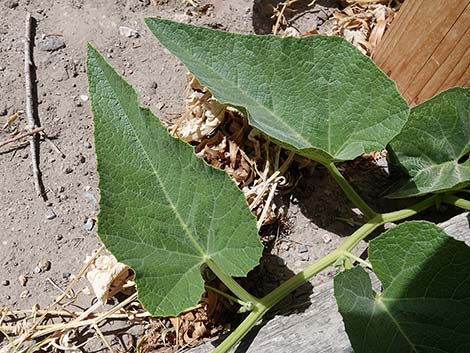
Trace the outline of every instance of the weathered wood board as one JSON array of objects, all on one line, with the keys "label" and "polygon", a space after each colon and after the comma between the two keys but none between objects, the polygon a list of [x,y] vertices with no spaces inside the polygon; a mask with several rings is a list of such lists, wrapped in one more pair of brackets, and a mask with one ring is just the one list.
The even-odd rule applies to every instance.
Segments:
[{"label": "weathered wood board", "polygon": [[411,0],[403,4],[396,18],[373,54],[373,59],[381,69],[397,83],[398,88],[409,104],[416,105],[430,98],[441,91],[454,86],[470,86],[470,0]]},{"label": "weathered wood board", "polygon": [[[315,288],[309,299],[311,303],[304,312],[285,316],[276,315],[264,324],[258,325],[242,342],[233,352],[238,353],[288,353],[292,352],[299,353],[353,353],[343,326],[342,318],[338,312],[332,289],[332,281]],[[465,241],[470,246],[470,212],[465,212],[439,225],[449,234],[459,240]],[[210,353],[218,343],[208,342],[202,345],[187,351],[187,353]]]}]

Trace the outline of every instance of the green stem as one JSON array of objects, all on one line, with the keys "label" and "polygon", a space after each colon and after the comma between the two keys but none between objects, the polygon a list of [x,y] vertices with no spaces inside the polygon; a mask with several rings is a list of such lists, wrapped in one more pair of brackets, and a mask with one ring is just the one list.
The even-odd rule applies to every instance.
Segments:
[{"label": "green stem", "polygon": [[206,284],[205,286],[207,290],[209,290],[214,292],[232,301],[233,302],[238,304],[242,306],[246,306],[247,304],[247,303],[233,296],[218,289],[213,287]]},{"label": "green stem", "polygon": [[254,305],[260,301],[258,299],[249,293],[235,281],[232,277],[228,275],[217,266],[213,260],[209,259],[206,262],[207,265],[222,282],[240,299],[246,304],[250,303]]},{"label": "green stem", "polygon": [[451,194],[445,194],[442,199],[443,202],[459,207],[466,210],[470,210],[470,201]]},{"label": "green stem", "polygon": [[258,320],[270,309],[259,303],[253,308],[253,310],[235,330],[218,346],[214,349],[213,353],[225,353],[229,351],[233,347],[251,330],[251,328],[255,326]]},{"label": "green stem", "polygon": [[336,181],[340,186],[343,190],[347,196],[361,211],[368,220],[373,219],[377,214],[373,209],[369,207],[367,203],[361,198],[344,177],[337,168],[333,162],[329,164],[324,164],[324,165],[332,175]]},{"label": "green stem", "polygon": [[360,263],[361,264],[366,267],[372,269],[372,268],[371,264],[359,257],[347,251],[343,251],[343,254],[347,257],[355,261]]},{"label": "green stem", "polygon": [[226,353],[241,340],[266,312],[290,293],[305,283],[311,278],[328,267],[334,264],[346,251],[351,252],[357,245],[377,228],[382,225],[389,222],[394,222],[405,219],[414,215],[435,204],[440,199],[441,195],[434,195],[408,208],[398,211],[382,214],[378,214],[357,230],[338,248],[310,265],[303,271],[292,277],[261,299],[257,300],[253,311],[247,317],[214,351],[214,353]]}]

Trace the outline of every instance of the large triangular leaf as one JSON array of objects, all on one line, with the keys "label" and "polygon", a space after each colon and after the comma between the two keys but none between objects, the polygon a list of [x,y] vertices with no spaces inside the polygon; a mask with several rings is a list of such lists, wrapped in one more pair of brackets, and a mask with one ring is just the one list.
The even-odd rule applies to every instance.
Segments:
[{"label": "large triangular leaf", "polygon": [[177,56],[200,81],[209,88],[216,98],[223,102],[246,109],[251,124],[284,145],[303,155],[321,162],[352,159],[363,153],[382,149],[401,129],[407,118],[409,111],[408,106],[396,89],[395,84],[380,71],[372,61],[343,39],[316,35],[305,38],[283,38],[272,36],[240,35],[158,19],[146,19],[147,25],[164,46]]},{"label": "large triangular leaf", "polygon": [[170,137],[160,122],[149,110],[139,107],[135,91],[109,66],[96,50],[90,46],[88,50],[87,67],[95,131],[95,143],[98,162],[100,197],[100,208],[98,232],[106,247],[121,261],[131,266],[136,272],[136,281],[140,300],[147,310],[156,315],[175,315],[197,303],[204,289],[200,271],[201,264],[210,260],[215,262],[227,275],[242,276],[257,264],[262,252],[262,246],[258,237],[254,216],[249,211],[243,194],[223,171],[216,170],[194,155],[192,148],[185,143]]},{"label": "large triangular leaf", "polygon": [[454,88],[446,91],[412,109],[409,119],[402,131],[390,144],[392,158],[393,162],[400,165],[410,177],[393,193],[388,197],[405,197],[416,196],[434,192],[442,192],[462,188],[470,184],[470,160],[464,157],[470,152],[470,89]]},{"label": "large triangular leaf", "polygon": [[384,287],[383,291],[379,296],[373,292],[369,275],[360,267],[338,274],[335,278],[335,294],[340,312],[355,353],[463,353],[470,352],[470,248],[463,243],[447,236],[442,230],[432,223],[416,221],[402,224],[386,232],[371,242],[369,250],[369,257],[375,273]]}]

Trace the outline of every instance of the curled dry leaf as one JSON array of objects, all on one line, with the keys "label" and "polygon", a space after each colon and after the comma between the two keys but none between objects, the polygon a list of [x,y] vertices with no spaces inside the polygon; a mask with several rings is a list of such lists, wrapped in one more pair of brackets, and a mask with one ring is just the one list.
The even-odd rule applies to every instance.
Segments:
[{"label": "curled dry leaf", "polygon": [[111,297],[117,293],[120,292],[133,285],[132,278],[133,274],[129,267],[123,264],[118,262],[114,256],[109,254],[103,254],[96,258],[86,276],[97,298],[103,305]]},{"label": "curled dry leaf", "polygon": [[204,137],[209,135],[219,126],[223,119],[226,107],[213,98],[206,88],[200,85],[196,78],[190,76],[190,87],[193,91],[186,100],[186,111],[177,121],[172,130],[174,135],[187,142],[200,142]]}]

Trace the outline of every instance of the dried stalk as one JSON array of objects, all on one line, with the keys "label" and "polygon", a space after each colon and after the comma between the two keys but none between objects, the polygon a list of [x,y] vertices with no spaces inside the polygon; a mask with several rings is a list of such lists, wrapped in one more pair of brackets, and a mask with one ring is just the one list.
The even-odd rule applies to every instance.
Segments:
[{"label": "dried stalk", "polygon": [[[31,68],[32,64],[31,47],[32,19],[31,14],[27,13],[26,19],[24,48],[25,58],[24,57],[25,65],[25,76],[26,106],[26,114],[28,122],[28,129],[32,131],[37,128],[33,113],[33,100],[32,87]],[[42,196],[44,199],[44,194],[40,179],[41,175],[38,164],[37,134],[31,134],[28,138],[31,153],[32,163],[32,167],[35,189],[38,196]]]},{"label": "dried stalk", "polygon": [[2,142],[0,142],[0,147],[2,147],[8,144],[19,140],[25,137],[29,137],[30,136],[40,132],[44,130],[44,128],[42,127],[38,127],[24,133],[20,134],[19,134],[16,136],[6,140]]}]

